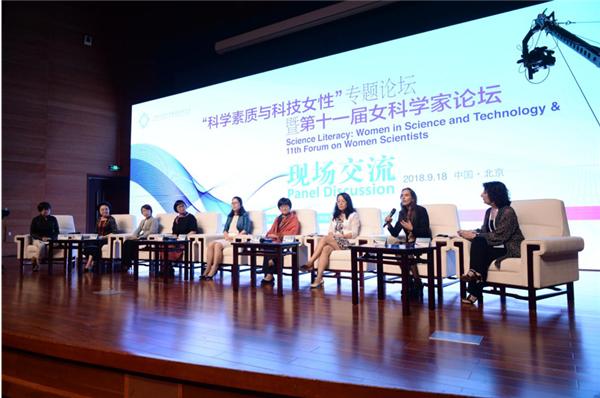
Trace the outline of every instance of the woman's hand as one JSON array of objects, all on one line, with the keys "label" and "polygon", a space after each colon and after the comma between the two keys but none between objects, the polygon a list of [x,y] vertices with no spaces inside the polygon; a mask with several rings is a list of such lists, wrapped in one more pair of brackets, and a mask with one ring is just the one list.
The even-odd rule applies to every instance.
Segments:
[{"label": "woman's hand", "polygon": [[386,223],[390,223],[392,219],[392,218],[389,214],[387,217],[386,215],[385,222]]},{"label": "woman's hand", "polygon": [[267,238],[278,239],[278,235],[276,234],[269,234],[268,233]]},{"label": "woman's hand", "polygon": [[51,239],[47,237],[43,237],[42,240],[43,242],[47,242]]},{"label": "woman's hand", "polygon": [[248,233],[244,230],[243,230],[238,234],[243,235],[247,235]]},{"label": "woman's hand", "polygon": [[458,232],[459,236],[465,239],[471,240],[475,238],[477,235],[476,231],[464,230],[460,230],[456,232]]},{"label": "woman's hand", "polygon": [[408,221],[401,221],[401,224],[403,228],[410,232],[413,231],[413,226],[409,219]]},{"label": "woman's hand", "polygon": [[234,238],[228,236],[224,238],[226,239],[225,240],[229,242],[233,242],[234,240]]},{"label": "woman's hand", "polygon": [[329,232],[328,235],[329,236],[333,237],[334,236],[335,236],[333,232]]}]

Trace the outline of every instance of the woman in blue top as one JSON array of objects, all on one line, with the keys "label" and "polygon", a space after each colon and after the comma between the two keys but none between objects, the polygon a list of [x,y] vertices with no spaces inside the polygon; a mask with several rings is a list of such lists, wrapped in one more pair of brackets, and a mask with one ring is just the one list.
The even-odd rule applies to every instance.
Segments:
[{"label": "woman in blue top", "polygon": [[223,257],[223,249],[230,246],[236,235],[247,235],[250,229],[250,221],[248,213],[244,210],[242,199],[236,196],[231,201],[232,209],[227,218],[223,231],[224,239],[217,240],[209,243],[208,247],[207,264],[205,272],[199,279],[211,280],[217,272]]}]

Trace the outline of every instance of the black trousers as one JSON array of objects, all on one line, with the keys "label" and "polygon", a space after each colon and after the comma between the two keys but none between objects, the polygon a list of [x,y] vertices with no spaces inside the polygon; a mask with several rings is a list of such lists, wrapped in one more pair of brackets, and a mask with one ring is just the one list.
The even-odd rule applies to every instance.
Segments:
[{"label": "black trousers", "polygon": [[[90,256],[90,255],[94,256],[98,255],[99,252],[101,256],[102,251],[102,247],[108,243],[108,239],[105,239],[97,245],[100,247],[98,248],[97,249],[95,244],[84,247],[83,251],[85,256]],[[95,259],[98,260],[100,259]]]},{"label": "black trousers", "polygon": [[133,259],[133,242],[130,240],[125,240],[123,243],[122,249],[121,260],[121,269],[127,269],[131,268]]},{"label": "black trousers", "polygon": [[471,241],[470,260],[470,268],[480,274],[481,274],[483,281],[478,283],[476,280],[469,282],[468,290],[470,294],[481,300],[483,288],[485,287],[485,281],[487,280],[488,270],[492,261],[506,254],[506,248],[495,248],[489,245],[485,239],[481,237],[476,237]]},{"label": "black trousers", "polygon": [[[273,275],[278,272],[277,271],[277,258],[275,257],[265,257],[264,259],[263,268],[263,272],[265,275],[269,274]],[[274,265],[269,265],[269,261],[270,261],[272,260]]]}]

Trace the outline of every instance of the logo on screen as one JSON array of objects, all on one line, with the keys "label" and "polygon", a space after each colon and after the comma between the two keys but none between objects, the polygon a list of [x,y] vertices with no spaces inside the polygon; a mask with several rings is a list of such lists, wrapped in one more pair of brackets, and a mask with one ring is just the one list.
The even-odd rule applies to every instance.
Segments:
[{"label": "logo on screen", "polygon": [[150,120],[149,116],[145,113],[143,113],[139,120],[139,123],[141,127],[145,129],[149,123],[150,121]]}]

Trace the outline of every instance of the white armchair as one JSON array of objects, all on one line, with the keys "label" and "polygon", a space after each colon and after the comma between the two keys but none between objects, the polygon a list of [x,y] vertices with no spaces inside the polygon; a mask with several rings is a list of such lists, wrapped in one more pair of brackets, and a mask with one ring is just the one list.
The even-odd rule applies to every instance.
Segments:
[{"label": "white armchair", "polygon": [[[359,236],[354,240],[354,244],[359,245],[372,244],[375,237],[383,237],[380,208],[356,208],[359,218],[360,223]],[[338,279],[351,279],[351,275],[343,277],[342,273],[351,272],[351,261],[350,250],[336,250],[331,253],[329,265],[327,269],[330,273],[325,273],[323,277],[333,277]],[[376,270],[375,263],[364,262],[358,266],[359,274],[359,279],[360,287],[364,288],[364,280],[370,278],[365,278],[365,273]],[[315,236],[305,238],[305,244],[308,248],[308,255],[311,256],[317,245],[320,237]],[[318,260],[314,263],[314,268],[318,268]]]},{"label": "white armchair", "polygon": [[[521,231],[525,238],[521,245],[521,257],[503,260],[499,269],[490,263],[487,283],[493,290],[484,290],[485,293],[500,295],[504,301],[506,296],[529,301],[529,311],[535,311],[537,300],[565,294],[568,301],[574,301],[574,289],[573,282],[579,280],[578,253],[584,249],[584,240],[579,237],[571,237],[563,201],[553,199],[543,199],[539,200],[529,200],[513,201],[512,206],[517,214]],[[469,266],[470,241],[457,237],[452,243],[459,260],[459,271],[462,275]],[[527,297],[506,292],[506,288],[527,290]],[[537,297],[537,290],[550,288],[554,291]],[[461,282],[461,297],[465,297],[465,284]],[[566,285],[566,290],[557,289],[561,285]]]},{"label": "white armchair", "polygon": [[[218,212],[203,212],[195,214],[199,230],[197,234],[190,237],[193,243],[192,246],[192,262],[204,264],[207,254],[207,246],[209,242],[223,237],[222,230],[222,214]],[[203,237],[209,238],[206,241]]]},{"label": "white armchair", "polygon": [[[236,241],[244,242],[249,240],[252,235],[263,235],[267,233],[266,214],[262,211],[250,211],[248,212],[251,224],[251,231],[248,232],[248,235],[239,235],[236,237]],[[223,257],[222,264],[229,265],[233,265],[233,247],[228,247],[223,250]],[[248,260],[248,256],[241,256],[238,264],[247,264]]]},{"label": "white armchair", "polygon": [[[456,276],[456,255],[449,237],[438,237],[438,235],[455,235],[460,228],[456,204],[432,204],[430,205],[423,205],[427,211],[429,217],[431,233],[433,238],[431,244],[436,247],[436,255],[434,259],[434,275],[437,281],[437,286],[444,287],[458,282],[459,280],[443,283],[443,278]],[[401,275],[401,268],[398,266],[383,264],[384,274]],[[426,263],[417,265],[420,276],[427,277],[428,273]],[[442,294],[441,288],[437,293]],[[426,254],[422,257],[426,258]]]},{"label": "white armchair", "polygon": [[[300,228],[299,234],[297,235],[295,240],[301,243],[298,247],[298,263],[301,265],[307,261],[309,257],[309,251],[306,245],[304,244],[306,236],[310,234],[314,234],[319,232],[319,227],[317,213],[315,210],[307,209],[299,209],[291,211],[298,217]],[[291,256],[286,256],[284,259],[283,268],[292,268],[292,260]],[[257,257],[257,266],[262,266],[263,264],[264,257]],[[265,231],[269,231],[266,225]]]},{"label": "white armchair", "polygon": [[[159,238],[161,236],[168,235],[172,234],[172,229],[173,223],[176,217],[177,217],[177,213],[160,213],[155,216],[158,223],[158,227],[157,234],[152,234],[147,238],[151,240]],[[139,260],[150,260],[152,252],[147,251],[139,251]]]},{"label": "white armchair", "polygon": [[[17,257],[20,261],[21,268],[23,268],[26,259],[30,259],[36,252],[32,237],[28,234],[16,235],[14,240],[17,245]],[[71,215],[55,215],[59,226],[59,234],[67,234],[76,232],[73,216]],[[55,250],[53,256],[54,260],[61,259],[66,261],[67,255],[67,250]]]},{"label": "white armchair", "polygon": [[102,247],[102,260],[110,260],[112,265],[114,265],[114,259],[121,259],[121,253],[122,243],[124,239],[132,234],[136,226],[134,225],[135,221],[135,216],[128,214],[114,214],[112,215],[115,219],[119,233],[109,235],[109,240],[108,244]]},{"label": "white armchair", "polygon": [[[207,250],[209,243],[224,238],[222,230],[223,228],[222,223],[219,221],[217,229],[212,233],[204,233],[192,236],[198,251],[198,260],[204,267],[207,257]],[[240,242],[247,241],[253,235],[264,235],[266,232],[266,217],[263,211],[248,211],[251,225],[247,235],[239,235],[234,239]],[[221,264],[225,266],[231,266],[233,263],[233,247],[223,249],[223,258]],[[245,255],[240,260],[240,264],[246,263],[248,259]],[[221,266],[220,270],[223,270]]]}]

